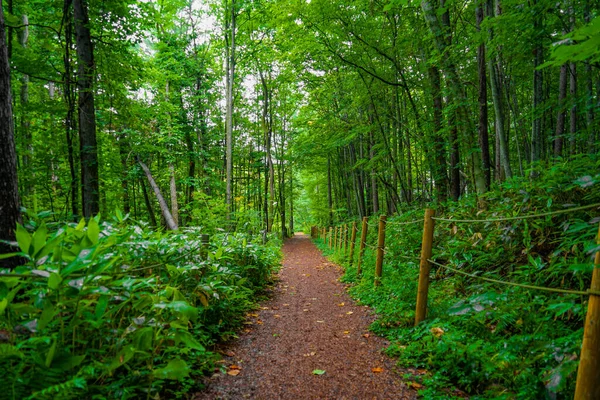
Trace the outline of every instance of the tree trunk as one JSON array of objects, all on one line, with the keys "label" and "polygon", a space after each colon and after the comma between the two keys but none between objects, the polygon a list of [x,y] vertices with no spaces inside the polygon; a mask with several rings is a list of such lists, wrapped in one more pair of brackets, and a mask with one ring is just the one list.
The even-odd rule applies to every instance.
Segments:
[{"label": "tree trunk", "polygon": [[156,217],[154,213],[150,199],[143,179],[140,179],[144,200],[150,221],[151,226],[155,227],[159,226],[157,224]]},{"label": "tree trunk", "polygon": [[[235,74],[235,59],[236,19],[236,7],[235,0],[231,0],[231,4],[230,17],[226,15],[226,30],[225,28],[226,41],[231,41],[226,46],[226,129],[226,203],[228,207],[228,219],[230,215],[233,205],[232,185],[233,173],[233,115],[233,89]],[[229,34],[229,40],[226,39]],[[228,0],[225,0],[227,5]]]},{"label": "tree trunk", "polygon": [[566,113],[565,106],[567,83],[567,73],[568,65],[563,63],[560,70],[559,89],[557,108],[558,108],[554,141],[553,146],[553,152],[555,157],[559,157],[562,155],[563,141],[565,126]]},{"label": "tree trunk", "polygon": [[[21,222],[18,187],[17,168],[17,158],[15,146],[12,107],[12,99],[10,81],[10,71],[4,17],[2,7],[0,4],[0,193],[3,193],[0,197],[0,240],[15,241],[15,233],[17,222]],[[13,257],[8,259],[0,260],[0,267],[11,268],[20,264],[21,260]],[[0,242],[0,254],[17,251],[16,248]]]},{"label": "tree trunk", "polygon": [[[496,150],[499,154],[500,164],[506,178],[512,178],[512,170],[510,165],[509,152],[509,148],[507,140],[507,130],[505,126],[505,108],[503,103],[501,78],[500,77],[501,70],[500,65],[495,59],[500,57],[498,56],[488,58],[488,67],[494,108],[496,133],[498,146]],[[490,18],[495,16],[494,9],[493,0],[487,0],[487,14]],[[490,28],[490,39],[493,39],[493,32]],[[488,166],[489,164],[489,147],[488,149]]]},{"label": "tree trunk", "polygon": [[541,161],[543,149],[542,126],[543,113],[542,109],[543,95],[543,88],[542,71],[537,68],[543,63],[543,46],[541,42],[542,20],[543,14],[534,9],[539,0],[533,0],[534,11],[533,14],[533,21],[534,31],[538,37],[533,38],[535,39],[534,60],[533,85],[533,107],[532,111],[533,117],[532,128],[531,151],[531,162]]},{"label": "tree trunk", "polygon": [[[477,55],[479,87],[478,94],[479,110],[478,133],[479,144],[481,151],[482,166],[486,187],[489,190],[491,182],[490,169],[489,136],[488,138],[488,118],[487,95],[487,88],[485,50],[485,45],[483,42],[479,44]],[[480,31],[480,25],[483,20],[484,14],[483,5],[481,1],[477,6],[476,11],[476,22],[477,30]]]},{"label": "tree trunk", "polygon": [[78,205],[79,201],[78,190],[79,186],[77,172],[75,150],[75,146],[73,142],[74,134],[76,128],[75,111],[75,84],[73,81],[70,50],[72,46],[73,28],[72,7],[71,9],[72,0],[64,0],[63,9],[63,21],[65,28],[65,52],[63,61],[64,65],[64,72],[63,76],[64,84],[64,97],[67,107],[65,119],[65,133],[67,145],[67,151],[70,175],[70,186],[71,212],[74,220],[77,221],[79,217],[79,210]]},{"label": "tree trunk", "polygon": [[572,104],[570,111],[570,125],[569,148],[569,153],[571,156],[575,154],[576,148],[577,117],[577,74],[576,63],[572,62],[570,65],[570,71],[569,75],[570,79],[570,100]]},{"label": "tree trunk", "polygon": [[159,203],[161,209],[162,215],[169,230],[177,230],[178,228],[177,224],[169,210],[169,208],[164,198],[149,169],[145,163],[144,163],[138,158],[137,160],[144,172],[147,178],[149,183],[155,194]]},{"label": "tree trunk", "polygon": [[441,93],[440,74],[439,70],[436,66],[431,66],[428,71],[432,88],[433,106],[434,143],[436,163],[435,161],[434,179],[438,202],[446,202],[448,193],[448,178],[446,170],[446,158],[443,133],[442,134],[443,102]]},{"label": "tree trunk", "polygon": [[176,179],[175,174],[175,169],[173,163],[169,163],[170,181],[170,188],[171,210],[171,214],[174,221],[175,225],[179,225],[179,209],[177,197]]},{"label": "tree trunk", "polygon": [[81,172],[82,186],[82,200],[83,216],[88,219],[99,212],[98,156],[97,151],[94,95],[93,90],[94,62],[87,6],[84,0],[73,0],[74,20],[76,35],[76,41],[78,64],[78,97]]},{"label": "tree trunk", "polygon": [[123,132],[117,139],[122,170],[121,173],[121,181],[123,200],[123,210],[125,214],[130,213],[131,209],[130,205],[129,186],[127,158],[127,149],[125,135]]},{"label": "tree trunk", "polygon": [[331,161],[331,157],[328,153],[327,160],[327,168],[328,188],[328,192],[327,190],[328,197],[328,201],[329,219],[328,224],[329,222],[329,227],[332,227],[334,222],[333,219],[333,209],[332,186]]}]

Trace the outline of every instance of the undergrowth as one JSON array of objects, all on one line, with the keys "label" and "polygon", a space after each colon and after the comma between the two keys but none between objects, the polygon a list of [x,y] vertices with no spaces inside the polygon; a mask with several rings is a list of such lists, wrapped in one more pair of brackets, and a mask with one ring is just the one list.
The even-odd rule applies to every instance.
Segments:
[{"label": "undergrowth", "polygon": [[[349,292],[361,303],[373,307],[379,316],[370,329],[392,340],[387,353],[397,358],[399,365],[420,372],[405,378],[423,383],[420,393],[426,399],[445,399],[467,394],[473,399],[568,399],[573,397],[588,296],[546,292],[485,282],[434,266],[431,270],[427,320],[414,327],[422,223],[403,225],[393,223],[423,219],[423,208],[416,208],[388,219],[385,258],[381,286],[374,288],[375,252],[367,246],[362,263],[364,273],[357,277],[356,256],[352,265],[340,254],[333,254],[326,242],[316,241],[326,254],[347,267],[344,281],[354,283]],[[433,257],[437,262],[465,272],[501,280],[554,288],[585,290],[589,288],[593,263],[593,254],[600,249],[595,240],[600,220],[597,208],[531,219],[457,224],[439,221],[435,229]],[[454,219],[485,219],[535,214],[600,203],[600,158],[584,157],[536,170],[537,179],[514,178],[477,199],[470,195],[456,203],[450,203],[438,208],[436,215]],[[369,220],[368,244],[376,245],[377,217]]]},{"label": "undergrowth", "polygon": [[213,371],[218,357],[211,349],[216,341],[234,336],[248,310],[255,308],[262,291],[280,262],[280,244],[274,237],[264,246],[261,238],[239,233],[213,235],[208,246],[203,248],[200,229],[183,229],[175,233],[156,232],[143,225],[131,222],[118,213],[112,221],[101,221],[97,218],[75,224],[46,223],[43,216],[31,219],[24,227],[19,225],[17,237],[22,256],[28,261],[16,270],[0,270],[0,370],[0,399],[80,399],[181,398],[189,391],[199,389],[202,375]]}]

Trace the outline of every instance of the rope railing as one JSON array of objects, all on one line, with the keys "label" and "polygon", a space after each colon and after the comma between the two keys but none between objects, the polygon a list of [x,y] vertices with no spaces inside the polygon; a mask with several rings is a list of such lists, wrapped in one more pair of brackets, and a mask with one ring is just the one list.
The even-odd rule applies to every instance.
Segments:
[{"label": "rope railing", "polygon": [[399,222],[393,221],[387,221],[387,225],[398,226],[410,225],[415,224],[423,223],[423,221],[421,220],[415,220],[411,221],[397,221]]},{"label": "rope railing", "polygon": [[498,279],[489,278],[469,273],[447,266],[430,259],[428,259],[429,262],[437,266],[468,277],[493,283],[530,289],[551,292],[564,294],[583,295],[600,295],[600,292],[591,290],[587,290],[583,291],[564,289],[556,288],[550,288],[546,287],[520,283],[500,280]]},{"label": "rope railing", "polygon": [[470,223],[493,222],[499,222],[517,220],[527,219],[531,219],[562,214],[585,210],[600,207],[600,203],[597,204],[582,206],[568,209],[536,214],[532,214],[520,216],[508,217],[504,217],[484,219],[455,219],[436,217],[432,217],[433,220],[439,221],[459,223]]}]

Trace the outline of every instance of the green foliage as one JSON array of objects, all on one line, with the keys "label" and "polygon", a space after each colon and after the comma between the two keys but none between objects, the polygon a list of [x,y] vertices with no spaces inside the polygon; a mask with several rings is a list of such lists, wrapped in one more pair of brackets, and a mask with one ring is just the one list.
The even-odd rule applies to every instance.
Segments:
[{"label": "green foliage", "polygon": [[197,386],[200,375],[213,371],[217,357],[209,348],[215,341],[233,336],[243,321],[243,315],[255,306],[263,287],[268,284],[280,258],[277,240],[262,244],[262,237],[245,234],[215,234],[208,248],[202,247],[199,229],[189,228],[177,233],[152,232],[143,226],[129,223],[118,213],[113,222],[101,221],[99,217],[79,224],[50,224],[34,220],[18,228],[19,254],[29,260],[27,264],[12,271],[1,271],[0,278],[0,331],[2,335],[0,346],[0,366],[5,373],[2,378],[0,398],[137,398],[141,396],[163,394],[172,399]]},{"label": "green foliage", "polygon": [[[450,398],[452,386],[468,393],[474,398],[570,398],[573,394],[587,302],[587,296],[551,293],[489,283],[467,277],[436,267],[432,270],[427,320],[414,327],[420,246],[422,224],[399,225],[395,223],[422,219],[422,208],[390,218],[386,233],[386,250],[382,286],[373,289],[374,253],[368,246],[363,261],[363,276],[356,277],[356,266],[346,268],[345,280],[355,283],[349,292],[362,303],[374,307],[379,316],[370,328],[392,340],[387,352],[397,358],[400,365],[426,371],[424,375],[407,377],[411,380],[422,380],[424,398]],[[555,288],[582,290],[589,288],[593,253],[599,249],[595,243],[599,221],[593,209],[532,219],[458,224],[437,223],[433,256],[439,262],[469,273],[502,280]],[[523,179],[513,179],[485,195],[486,210],[477,212],[476,199],[467,197],[458,203],[449,203],[437,214],[452,219],[483,219],[542,213],[582,205],[600,203],[599,175],[589,172],[598,170],[600,160],[596,156],[580,158],[544,169],[534,182]],[[374,244],[376,239],[375,218],[370,219],[368,243]]]}]

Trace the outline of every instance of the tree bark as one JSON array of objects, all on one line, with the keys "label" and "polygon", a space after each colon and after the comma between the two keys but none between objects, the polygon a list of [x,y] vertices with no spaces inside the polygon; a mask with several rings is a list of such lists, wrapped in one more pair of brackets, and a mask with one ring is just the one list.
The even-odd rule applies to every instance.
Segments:
[{"label": "tree bark", "polygon": [[572,62],[569,69],[570,85],[570,100],[572,104],[570,111],[570,125],[569,148],[569,153],[571,156],[575,154],[576,148],[577,117],[577,72],[576,63]]},{"label": "tree bark", "polygon": [[533,117],[532,128],[531,151],[531,162],[541,161],[543,149],[542,127],[543,111],[542,113],[543,91],[542,71],[537,68],[543,63],[543,46],[541,42],[541,36],[543,14],[534,9],[538,4],[539,0],[533,0],[534,11],[533,14],[533,21],[534,31],[538,37],[533,38],[535,39],[534,58],[533,87],[533,107],[532,111]]},{"label": "tree bark", "polygon": [[82,186],[82,202],[83,216],[88,219],[99,212],[99,191],[98,168],[94,95],[93,91],[94,69],[95,69],[87,6],[85,0],[73,0],[73,11],[75,29],[78,64],[78,98],[81,172]]},{"label": "tree bark", "polygon": [[167,203],[164,198],[149,169],[145,163],[138,158],[137,160],[139,164],[142,168],[150,185],[154,192],[157,198],[159,205],[161,209],[162,215],[169,230],[177,230],[178,228],[177,224],[169,210]]},{"label": "tree bark", "polygon": [[[478,135],[479,145],[481,149],[482,168],[485,179],[486,187],[489,190],[491,182],[490,157],[489,147],[488,126],[487,88],[486,65],[485,54],[486,56],[485,45],[483,42],[479,44],[477,55],[479,88],[478,93],[479,110]],[[480,31],[480,25],[483,20],[484,14],[483,5],[481,1],[476,8],[476,22],[477,30]]]},{"label": "tree bark", "polygon": [[[10,70],[4,16],[1,4],[0,7],[0,194],[0,240],[15,241],[15,232],[17,223],[21,222],[18,187],[17,168],[17,158],[15,146],[12,107],[12,98],[10,82]],[[0,261],[0,267],[11,268],[17,266],[22,261],[18,258],[13,257]],[[16,248],[0,242],[0,254],[17,251]]]},{"label": "tree bark", "polygon": [[434,142],[436,162],[435,163],[434,179],[437,196],[439,202],[446,202],[448,193],[448,178],[446,170],[446,156],[444,147],[444,139],[442,131],[443,107],[443,101],[441,93],[441,82],[439,69],[432,65],[429,69],[429,76],[432,88],[433,108]]},{"label": "tree bark", "polygon": [[[228,217],[229,219],[233,204],[232,184],[233,176],[233,122],[233,87],[235,75],[235,59],[236,19],[236,5],[235,0],[231,0],[230,16],[226,16],[226,27],[225,31],[227,41],[231,42],[226,45],[226,138],[226,203],[228,207]],[[227,40],[228,34],[230,39]],[[226,4],[229,2],[225,0]]]},{"label": "tree bark", "polygon": [[170,174],[170,188],[171,210],[171,214],[174,221],[175,225],[179,225],[179,209],[177,197],[177,189],[176,184],[175,169],[172,161],[168,166]]},{"label": "tree bark", "polygon": [[553,147],[553,152],[555,157],[560,157],[562,154],[566,115],[565,104],[567,85],[567,73],[568,65],[563,63],[560,70],[558,99],[557,108],[558,106],[556,125]]}]

